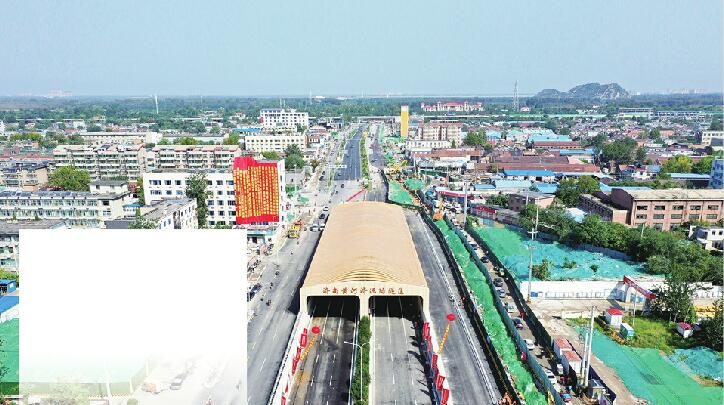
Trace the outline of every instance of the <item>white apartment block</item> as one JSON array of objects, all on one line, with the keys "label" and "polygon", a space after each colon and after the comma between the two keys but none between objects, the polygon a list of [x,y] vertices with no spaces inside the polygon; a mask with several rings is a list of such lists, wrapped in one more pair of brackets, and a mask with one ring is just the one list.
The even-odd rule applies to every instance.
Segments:
[{"label": "white apartment block", "polygon": [[451,148],[452,145],[450,141],[446,140],[430,140],[412,139],[408,138],[406,145],[406,150],[417,149],[422,149],[427,150],[447,148]]},{"label": "white apartment block", "polygon": [[[207,203],[208,210],[207,223],[210,227],[217,225],[236,225],[236,200],[233,177],[231,170],[214,170],[206,172],[208,198]],[[144,195],[147,205],[160,200],[185,197],[187,182],[192,173],[188,172],[160,172],[147,172],[143,178]],[[280,160],[278,165],[279,179],[279,209],[280,223],[272,223],[252,224],[246,226],[249,239],[255,242],[260,238],[266,241],[272,241],[278,238],[286,225],[287,213],[289,209],[285,188],[285,179],[284,161]]]},{"label": "white apartment block", "polygon": [[163,138],[161,133],[147,131],[149,132],[81,132],[78,134],[85,143],[90,144],[136,144],[157,143]]},{"label": "white apartment block", "polygon": [[260,122],[265,128],[288,127],[295,127],[299,125],[309,128],[309,114],[306,112],[300,112],[294,109],[272,108],[260,109]]},{"label": "white apartment block", "polygon": [[130,194],[99,194],[88,192],[62,191],[40,191],[34,192],[0,191],[0,220],[25,220],[42,219],[61,220],[69,227],[92,228],[103,227],[104,221],[119,218],[124,215],[123,205],[129,202]]},{"label": "white apartment block", "polygon": [[151,151],[146,153],[146,168],[149,173],[156,170],[187,171],[197,171],[202,170],[225,169],[231,170],[234,158],[242,156],[243,152],[239,145],[157,145]]},{"label": "white apartment block", "polygon": [[284,152],[285,148],[291,145],[297,145],[302,152],[306,147],[306,137],[302,133],[292,132],[285,132],[277,134],[266,132],[259,132],[261,133],[249,134],[244,137],[245,150],[257,153],[272,151],[281,153]]},{"label": "white apartment block", "polygon": [[78,169],[88,171],[92,181],[113,178],[124,177],[132,181],[137,179],[145,170],[146,152],[142,145],[112,145],[58,145],[53,151],[56,167],[73,166]]},{"label": "white apartment block", "polygon": [[448,141],[455,144],[455,146],[460,146],[462,143],[462,125],[458,122],[430,122],[428,123],[423,123],[419,124],[419,129],[416,138],[427,141]]},{"label": "white apartment block", "polygon": [[[152,204],[137,208],[142,219],[156,223],[156,229],[162,230],[175,229],[198,229],[197,210],[197,203],[195,199],[180,197],[182,198],[165,199],[156,201]],[[105,226],[108,229],[128,229],[136,219],[135,213],[120,219],[106,221]]]},{"label": "white apartment block", "polygon": [[704,130],[697,136],[697,140],[700,145],[708,146],[712,144],[712,140],[716,138],[717,139],[724,139],[724,130]]}]

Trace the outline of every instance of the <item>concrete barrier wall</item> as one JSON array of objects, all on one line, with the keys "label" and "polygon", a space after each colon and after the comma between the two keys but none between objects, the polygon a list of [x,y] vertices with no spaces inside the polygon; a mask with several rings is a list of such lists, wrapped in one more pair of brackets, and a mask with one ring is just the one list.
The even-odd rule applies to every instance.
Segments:
[{"label": "concrete barrier wall", "polygon": [[[297,350],[299,347],[303,351],[306,346],[300,346],[300,339],[305,330],[306,330],[310,340],[312,335],[311,328],[311,318],[307,309],[300,308],[282,361],[268,404],[271,405],[279,405],[286,401],[286,398],[291,391],[294,381],[295,373],[292,369],[296,358],[298,361],[298,354]],[[307,345],[310,343],[308,339]]]}]

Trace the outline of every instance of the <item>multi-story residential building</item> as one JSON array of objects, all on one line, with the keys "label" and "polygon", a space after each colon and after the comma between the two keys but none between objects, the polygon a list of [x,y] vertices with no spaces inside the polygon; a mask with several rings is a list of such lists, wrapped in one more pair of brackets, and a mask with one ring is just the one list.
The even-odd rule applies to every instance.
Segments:
[{"label": "multi-story residential building", "polygon": [[[206,173],[208,197],[207,202],[208,211],[207,222],[208,226],[225,225],[236,225],[236,197],[233,176],[231,170],[211,170]],[[158,171],[146,173],[143,178],[144,195],[147,204],[164,199],[185,197],[187,180],[193,173],[187,172]],[[279,214],[280,222],[276,223],[253,224],[245,226],[247,230],[248,238],[254,242],[262,240],[269,242],[277,239],[286,227],[287,212],[291,208],[285,190],[285,183],[286,179],[283,160],[279,160],[277,168],[279,175]]]},{"label": "multi-story residential building", "polygon": [[650,119],[653,117],[654,113],[653,108],[619,108],[617,116],[619,118],[634,118],[638,117]]},{"label": "multi-story residential building", "polygon": [[257,153],[272,151],[282,153],[289,145],[297,145],[301,151],[307,147],[306,142],[306,137],[303,133],[295,132],[292,130],[279,133],[264,131],[252,134],[245,135],[245,150]]},{"label": "multi-story residential building", "polygon": [[480,102],[474,103],[466,101],[462,102],[448,102],[444,103],[440,101],[438,101],[433,104],[429,104],[421,103],[420,107],[423,111],[428,112],[463,112],[480,111],[484,111],[483,104]]},{"label": "multi-story residential building", "polygon": [[281,127],[292,128],[299,126],[307,128],[309,127],[309,114],[306,112],[301,112],[294,109],[274,108],[269,108],[265,109],[261,109],[259,118],[260,122],[264,127],[271,128]]},{"label": "multi-story residential building", "polygon": [[136,144],[157,143],[162,139],[162,135],[157,132],[80,132],[79,135],[84,142],[88,144]]},{"label": "multi-story residential building", "polygon": [[230,171],[235,157],[241,156],[244,153],[239,145],[157,145],[152,150],[146,154],[146,170],[150,172],[157,170],[193,171],[219,169],[227,169]]},{"label": "multi-story residential building", "polygon": [[0,220],[23,220],[42,219],[61,220],[69,227],[87,227],[91,228],[103,226],[104,221],[121,217],[125,214],[122,206],[130,200],[130,193],[116,194],[100,194],[89,192],[61,191],[40,191],[34,192],[0,191]]},{"label": "multi-story residential building", "polygon": [[698,143],[704,146],[708,146],[712,144],[713,139],[724,139],[724,130],[704,130],[696,134],[696,139]]},{"label": "multi-story residential building", "polygon": [[406,142],[406,148],[408,151],[415,150],[424,150],[443,149],[452,148],[452,143],[447,140],[425,140],[408,138]]},{"label": "multi-story residential building", "polygon": [[[142,219],[156,224],[156,229],[166,230],[167,229],[198,229],[198,223],[196,213],[197,203],[195,199],[183,197],[179,198],[166,199],[154,201],[151,205],[139,207],[139,212]],[[124,218],[104,222],[107,229],[128,229],[135,219],[136,220],[135,216],[128,216]]]},{"label": "multi-story residential building", "polygon": [[723,250],[724,242],[724,228],[720,227],[712,227],[690,226],[688,238],[695,241],[703,246],[705,250],[716,250],[721,252]]},{"label": "multi-story residential building", "polygon": [[548,208],[553,203],[554,197],[553,195],[530,191],[521,191],[523,192],[509,194],[508,207],[510,209],[517,212],[521,212],[526,205],[533,204],[541,208]]},{"label": "multi-story residential building", "polygon": [[626,220],[628,215],[628,210],[610,205],[601,197],[588,194],[583,194],[579,196],[578,207],[585,212],[589,214],[597,215],[603,219],[603,220],[617,223],[626,224]]},{"label": "multi-story residential building", "polygon": [[712,167],[711,167],[709,187],[715,189],[724,189],[724,159],[714,159],[712,162]]},{"label": "multi-story residential building", "polygon": [[64,222],[59,220],[34,220],[14,221],[0,221],[0,269],[17,273],[20,262],[19,229],[52,229],[65,228]]},{"label": "multi-story residential building", "polygon": [[96,181],[92,181],[89,185],[89,188],[92,193],[99,194],[118,194],[127,193],[130,191],[129,187],[128,182],[120,180],[100,180]]},{"label": "multi-story residential building", "polygon": [[71,166],[88,171],[92,180],[97,180],[115,178],[125,178],[129,180],[135,180],[145,171],[146,153],[143,145],[125,145],[108,144],[104,145],[59,145],[53,151],[56,167]]},{"label": "multi-story residential building", "polygon": [[458,122],[430,122],[428,123],[420,123],[418,132],[416,139],[431,141],[436,140],[445,140],[450,142],[456,146],[460,146],[462,143],[462,125]]},{"label": "multi-story residential building", "polygon": [[27,191],[36,191],[47,186],[48,182],[49,167],[49,163],[32,163],[28,162],[14,161],[5,166],[0,172],[0,184],[8,188],[12,188]]},{"label": "multi-story residential building", "polygon": [[629,213],[627,220],[629,225],[638,226],[642,224],[663,230],[669,230],[685,222],[696,220],[702,220],[708,222],[715,222],[723,218],[722,210],[724,206],[724,190],[700,189],[702,190],[682,189],[656,190],[630,190],[612,189],[611,195],[612,202],[627,209]]}]

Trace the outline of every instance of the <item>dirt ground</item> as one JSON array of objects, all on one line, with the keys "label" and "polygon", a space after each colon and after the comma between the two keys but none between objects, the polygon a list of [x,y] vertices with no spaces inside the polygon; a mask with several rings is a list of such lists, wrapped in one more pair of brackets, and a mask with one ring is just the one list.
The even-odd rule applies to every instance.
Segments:
[{"label": "dirt ground", "polygon": [[[630,309],[623,306],[618,301],[612,300],[533,300],[529,305],[553,339],[561,337],[568,339],[573,346],[578,352],[582,354],[584,343],[583,338],[571,327],[567,324],[564,318],[590,317],[591,307],[596,306],[595,315],[597,316],[610,307],[618,308],[623,310]],[[615,371],[607,366],[592,353],[592,365],[607,384],[617,395],[617,404],[622,405],[641,403],[626,387]]]}]

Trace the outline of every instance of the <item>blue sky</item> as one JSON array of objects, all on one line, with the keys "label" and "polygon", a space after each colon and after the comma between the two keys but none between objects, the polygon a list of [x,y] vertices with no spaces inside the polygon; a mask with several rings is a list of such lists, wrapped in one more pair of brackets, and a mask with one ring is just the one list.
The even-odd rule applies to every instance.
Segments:
[{"label": "blue sky", "polygon": [[44,94],[55,88],[70,91],[77,95],[132,95],[137,94],[200,95],[348,94],[510,94],[516,79],[521,93],[533,93],[545,88],[566,89],[585,82],[617,82],[631,91],[654,92],[685,88],[721,89],[723,80],[722,1],[615,0],[611,1],[567,0],[530,1],[456,0],[303,0],[254,1],[250,0],[4,0],[0,30],[0,95],[23,94]]}]

